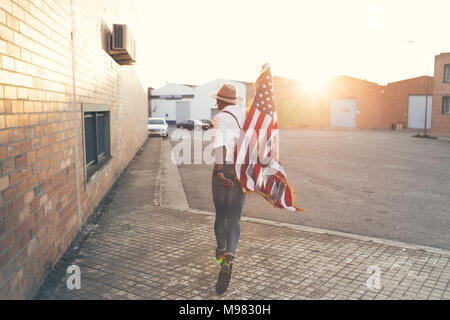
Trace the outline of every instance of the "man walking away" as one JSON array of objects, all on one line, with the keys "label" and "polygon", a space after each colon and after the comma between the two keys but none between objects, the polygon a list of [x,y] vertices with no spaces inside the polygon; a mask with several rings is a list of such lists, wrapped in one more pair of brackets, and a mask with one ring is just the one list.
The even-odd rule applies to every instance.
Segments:
[{"label": "man walking away", "polygon": [[245,109],[237,104],[243,102],[243,98],[236,95],[236,86],[229,84],[223,84],[217,93],[210,94],[217,100],[216,105],[220,112],[213,118],[215,163],[212,178],[212,193],[216,212],[214,228],[217,243],[216,258],[221,267],[216,286],[217,293],[222,294],[227,290],[230,280],[232,269],[232,265],[240,235],[240,220],[245,199],[245,195],[233,172],[234,168],[233,164],[234,158],[235,147],[245,120]]}]

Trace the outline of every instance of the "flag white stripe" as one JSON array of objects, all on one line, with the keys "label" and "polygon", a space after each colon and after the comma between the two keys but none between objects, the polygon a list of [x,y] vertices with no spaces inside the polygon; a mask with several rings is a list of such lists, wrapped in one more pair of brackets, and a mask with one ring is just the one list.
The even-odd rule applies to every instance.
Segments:
[{"label": "flag white stripe", "polygon": [[[267,142],[267,147],[265,151],[264,157],[267,157],[268,153],[273,150],[273,151],[277,151],[272,147],[276,145],[275,142],[275,137],[278,133],[278,129],[274,129],[271,134],[270,137]],[[274,155],[275,154],[270,155],[273,157]]]},{"label": "flag white stripe", "polygon": [[263,175],[261,171],[260,169],[260,171],[257,178],[256,183],[256,188],[254,189],[261,190],[263,181]]},{"label": "flag white stripe", "polygon": [[[246,132],[245,131],[244,139],[242,142],[242,146],[240,146],[240,150],[239,150],[236,162],[235,169],[238,179],[241,179],[241,169],[242,165],[247,165],[249,164],[245,164],[245,160],[246,156],[249,151],[250,143],[252,138],[255,133],[254,129],[257,121],[260,115],[260,111],[256,109],[254,111],[252,120]],[[248,187],[254,187],[248,185],[248,178],[246,187],[250,190],[252,190]],[[249,161],[251,161],[250,156],[252,156],[253,155],[249,155]],[[247,173],[246,176],[248,177]]]},{"label": "flag white stripe", "polygon": [[[249,154],[249,163],[252,164],[260,163],[259,159],[258,150],[257,146],[253,145],[249,147],[249,151],[251,151],[251,154]],[[254,191],[255,183],[255,182],[251,176],[252,173],[253,175],[253,171],[246,170],[245,172],[246,174],[247,180],[247,189]],[[256,122],[258,121],[261,116],[261,112],[259,112],[259,110],[255,110],[258,111],[258,115],[259,116],[254,115],[254,118],[252,122],[253,126],[250,126],[250,128],[254,128],[256,126]],[[270,124],[271,118],[271,117],[264,114],[263,123],[262,121],[262,126],[266,125],[267,127],[267,119]],[[261,130],[259,130],[257,140],[256,142],[258,146],[262,146],[259,142],[259,141],[261,137],[260,132],[261,134]],[[263,134],[265,130],[263,128],[262,132]],[[252,131],[255,132],[256,135],[256,131]]]},{"label": "flag white stripe", "polygon": [[237,158],[236,165],[240,167],[243,163],[244,164],[249,144],[248,142],[250,141],[251,137],[254,132],[254,129],[255,125],[260,113],[257,109],[254,111],[254,115],[249,127],[247,131],[246,131],[242,142],[242,146],[240,146],[240,149]]},{"label": "flag white stripe", "polygon": [[[265,125],[265,129],[261,129],[260,132],[260,138],[259,145],[264,147],[263,153],[263,157],[266,158],[269,152],[273,149],[275,149],[271,147],[275,145],[273,139],[275,134],[276,134],[275,130],[272,130],[269,139],[267,139],[267,129],[272,121],[272,117],[268,116],[267,117],[264,121],[263,125]],[[273,156],[273,155],[274,154],[270,155]]]},{"label": "flag white stripe", "polygon": [[276,162],[277,161],[272,161],[270,165],[270,167],[271,167],[283,174],[286,179],[287,179],[286,173],[283,167]]}]

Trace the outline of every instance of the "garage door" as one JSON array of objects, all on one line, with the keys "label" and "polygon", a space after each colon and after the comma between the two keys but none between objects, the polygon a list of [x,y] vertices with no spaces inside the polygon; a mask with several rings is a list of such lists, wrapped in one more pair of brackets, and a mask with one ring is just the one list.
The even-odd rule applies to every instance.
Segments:
[{"label": "garage door", "polygon": [[189,118],[190,118],[190,102],[186,101],[177,101],[176,104],[176,123],[179,123]]},{"label": "garage door", "polygon": [[[426,105],[425,107],[426,96],[422,95],[409,95],[408,112],[408,128],[418,128],[423,129],[425,122],[425,111]],[[427,122],[427,129],[431,128],[431,122],[432,100],[432,96],[428,96]]]},{"label": "garage door", "polygon": [[337,127],[356,128],[356,99],[332,99],[330,106],[330,127]]}]

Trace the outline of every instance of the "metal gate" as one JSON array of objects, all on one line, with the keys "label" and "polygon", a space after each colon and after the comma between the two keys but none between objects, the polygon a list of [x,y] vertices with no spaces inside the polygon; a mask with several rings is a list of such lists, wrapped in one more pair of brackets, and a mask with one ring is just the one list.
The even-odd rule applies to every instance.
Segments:
[{"label": "metal gate", "polygon": [[176,123],[179,123],[189,118],[190,118],[190,102],[188,101],[177,101],[176,104]]},{"label": "metal gate", "polygon": [[356,128],[356,99],[332,99],[330,106],[330,127],[337,127]]},{"label": "metal gate", "polygon": [[[425,124],[425,111],[426,107],[425,100],[426,95],[410,95],[408,103],[408,128],[412,128],[423,129]],[[427,129],[431,128],[432,100],[432,96],[428,96],[427,109]]]}]

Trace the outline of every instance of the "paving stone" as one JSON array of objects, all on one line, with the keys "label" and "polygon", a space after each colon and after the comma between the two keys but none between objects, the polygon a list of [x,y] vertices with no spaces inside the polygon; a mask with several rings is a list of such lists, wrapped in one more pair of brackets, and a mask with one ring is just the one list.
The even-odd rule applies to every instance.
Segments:
[{"label": "paving stone", "polygon": [[[45,283],[36,299],[257,299],[438,299],[450,299],[450,276],[449,255],[400,247],[333,235],[292,229],[273,225],[243,221],[241,236],[233,269],[233,274],[228,292],[222,296],[217,295],[214,288],[219,270],[214,258],[215,251],[214,222],[213,216],[155,206],[141,197],[130,205],[131,194],[119,182],[112,202],[103,206],[104,213],[96,221],[97,226],[83,241],[78,252],[67,252],[56,268],[55,275],[62,275],[55,284]],[[66,286],[66,267],[72,264],[80,265],[82,290],[69,290]],[[378,266],[381,272],[381,290],[367,287],[368,281],[375,275],[367,272],[369,266]]]}]

